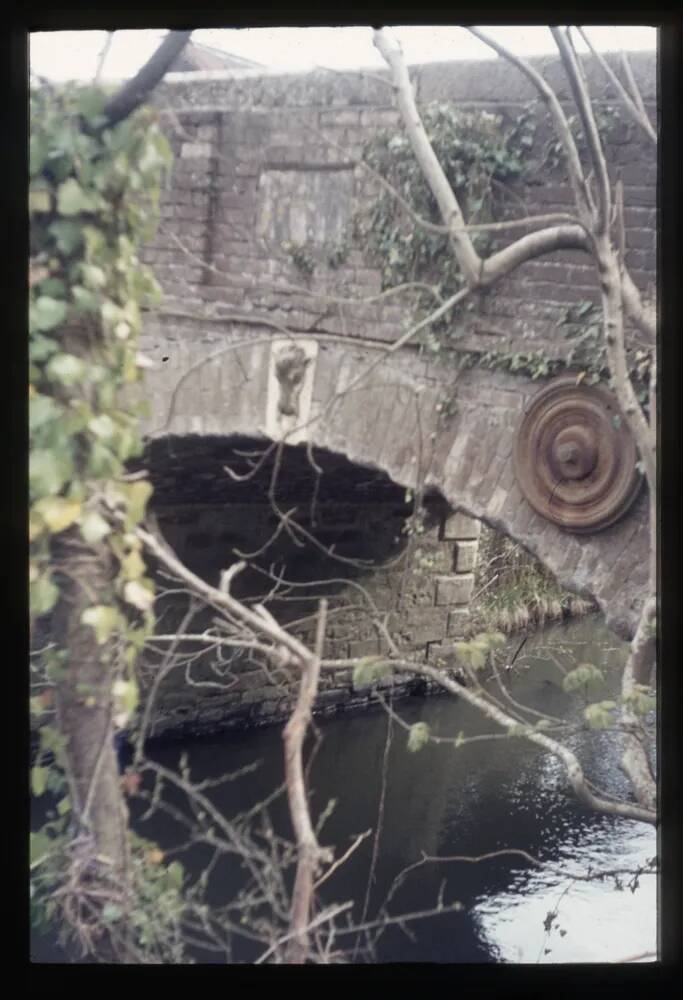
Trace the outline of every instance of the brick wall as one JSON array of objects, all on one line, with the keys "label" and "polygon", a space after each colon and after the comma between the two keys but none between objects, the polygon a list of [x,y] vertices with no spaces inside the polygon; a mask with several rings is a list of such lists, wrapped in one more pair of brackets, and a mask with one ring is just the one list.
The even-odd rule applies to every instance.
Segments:
[{"label": "brick wall", "polygon": [[[199,74],[162,85],[155,98],[176,154],[171,184],[162,205],[163,225],[147,254],[166,290],[166,310],[209,309],[214,313],[252,309],[295,330],[312,329],[342,336],[392,340],[402,331],[407,305],[396,301],[326,308],[308,296],[274,291],[267,285],[304,285],[312,292],[360,297],[380,291],[380,272],[355,244],[344,260],[331,267],[328,258],[357,211],[362,213],[378,194],[377,182],[351,163],[379,128],[399,128],[399,114],[391,105],[391,88],[357,74]],[[482,299],[462,344],[480,350],[524,350],[543,348],[552,358],[567,349],[555,329],[564,308],[583,300],[599,301],[592,265],[580,251],[564,251],[524,265]],[[656,155],[625,115],[611,133],[607,149],[613,177],[621,176],[624,184],[627,261],[636,284],[644,290],[654,285],[656,256]],[[465,109],[484,107],[512,120],[534,95],[528,83],[512,68],[496,60],[479,63],[429,65],[411,69],[419,102],[453,100]],[[541,166],[550,128],[542,115],[525,176],[511,192],[532,213],[571,210],[571,195],[562,170]],[[636,54],[631,61],[649,113],[656,117],[655,58],[649,54]],[[598,110],[617,103],[599,68],[586,64]],[[303,274],[282,244],[289,241],[313,246],[314,274]],[[535,60],[571,112],[566,84],[557,60]]]},{"label": "brick wall", "polygon": [[[574,537],[542,519],[526,502],[515,480],[511,456],[518,423],[541,383],[521,376],[475,368],[458,373],[438,362],[426,361],[413,346],[386,356],[386,345],[401,335],[411,314],[406,302],[323,304],[305,291],[360,298],[380,291],[380,273],[356,246],[342,259],[330,260],[346,223],[376,197],[376,187],[349,163],[377,128],[398,125],[387,86],[359,74],[207,75],[166,83],[155,96],[177,157],[162,205],[163,226],[147,254],[167,294],[161,311],[147,317],[142,348],[157,366],[146,372],[145,394],[152,407],[147,429],[151,442],[186,442],[190,452],[216,436],[249,435],[262,441],[279,436],[271,421],[278,388],[271,375],[284,324],[310,353],[300,419],[316,455],[343,455],[358,468],[381,470],[404,489],[427,485],[452,508],[506,533],[540,559],[564,587],[597,601],[611,626],[626,637],[634,632],[647,575],[648,501],[643,491],[627,515],[602,532]],[[462,346],[480,351],[544,350],[560,358],[567,344],[559,323],[568,305],[596,296],[596,285],[582,255],[565,251],[521,267],[493,292],[481,297],[463,332]],[[393,609],[405,642],[434,659],[457,633],[459,612],[471,589],[475,539],[443,525],[423,542],[422,566],[412,565],[414,606]],[[607,151],[625,183],[626,241],[634,279],[643,289],[655,278],[655,159],[631,126],[622,126]],[[532,95],[526,84],[504,65],[489,63],[419,67],[412,71],[420,101],[456,99],[465,107],[486,107],[514,116]],[[562,179],[537,165],[545,138],[541,127],[527,177],[517,192],[531,212],[568,208],[571,200]],[[166,478],[152,470],[158,503],[170,505],[169,492],[196,477],[189,504],[208,503],[226,479],[220,468],[190,475],[187,455]],[[280,711],[286,694],[278,701],[252,678],[248,689],[226,693],[233,715]],[[340,615],[328,640],[353,655],[370,649],[375,637],[360,630],[354,639],[342,631],[350,624]],[[633,57],[634,71],[652,114],[656,98],[653,57]],[[283,244],[288,236],[311,244],[312,272],[304,272]],[[342,672],[325,682],[329,701],[354,699]],[[566,100],[557,64],[541,60],[541,67]],[[395,595],[395,587],[379,572],[372,585]],[[592,71],[601,101],[613,98]]]},{"label": "brick wall", "polygon": [[[426,507],[416,535],[409,539],[405,531],[410,505],[403,503],[325,502],[317,505],[314,525],[306,516],[299,522],[342,558],[362,560],[362,564],[340,563],[308,544],[302,551],[283,532],[262,555],[251,558],[249,568],[235,578],[230,592],[249,603],[263,598],[273,587],[274,580],[266,575],[274,566],[289,584],[268,601],[268,609],[299,639],[313,645],[317,599],[326,595],[329,605],[324,657],[339,660],[383,653],[389,648],[372,621],[377,616],[384,618],[394,641],[404,654],[432,661],[459,632],[473,588],[479,523],[461,514],[450,514],[439,504]],[[169,670],[156,691],[152,733],[192,731],[205,733],[215,727],[267,722],[286,715],[295,697],[298,678],[286,670],[276,670],[257,654],[236,654],[230,649],[219,657],[214,650]],[[155,511],[162,534],[190,569],[215,586],[222,570],[234,560],[233,548],[255,552],[273,532],[273,511],[267,504],[213,504],[173,506],[156,503]],[[370,692],[353,689],[351,668],[323,672],[316,709],[323,711],[365,704]],[[159,632],[167,635],[180,625],[189,609],[186,597],[173,588],[158,604]],[[186,631],[196,635],[212,625],[216,612],[204,608],[185,624]],[[158,674],[159,664],[150,660],[141,673],[147,688]],[[397,694],[408,692],[413,682],[405,679],[397,688]],[[169,585],[160,577],[158,589]]]}]

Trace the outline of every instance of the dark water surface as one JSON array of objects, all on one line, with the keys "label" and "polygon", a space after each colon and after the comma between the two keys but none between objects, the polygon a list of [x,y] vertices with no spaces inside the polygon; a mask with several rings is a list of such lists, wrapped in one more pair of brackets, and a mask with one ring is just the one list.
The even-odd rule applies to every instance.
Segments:
[{"label": "dark water surface", "polygon": [[[538,868],[520,856],[507,855],[475,863],[453,862],[427,863],[409,873],[390,903],[391,913],[409,913],[433,908],[441,891],[445,905],[460,901],[463,910],[409,924],[411,938],[396,927],[389,928],[378,943],[378,962],[605,962],[656,949],[656,877],[643,875],[635,892],[615,890],[613,880],[572,883],[572,876],[587,870],[636,867],[657,853],[655,830],[647,825],[595,814],[581,807],[568,791],[563,767],[552,757],[520,738],[478,741],[458,747],[431,744],[414,754],[407,749],[407,733],[394,722],[387,759],[379,856],[367,917],[373,918],[399,872],[423,856],[478,855],[509,848],[523,849],[543,863]],[[381,708],[317,722],[321,739],[311,767],[312,814],[318,817],[332,799],[336,803],[320,834],[320,843],[333,846],[339,858],[359,833],[377,825],[388,724],[385,712]],[[566,670],[584,661],[605,667],[608,678],[600,699],[616,695],[627,648],[593,616],[574,623],[549,627],[529,638],[508,682],[517,701],[555,716],[579,719],[583,706],[576,697],[564,694],[558,661]],[[154,759],[175,769],[182,749],[187,752],[193,780],[215,777],[259,759],[259,769],[210,792],[211,799],[228,818],[265,798],[283,779],[281,726],[225,736],[155,750]],[[497,730],[474,710],[448,695],[397,701],[396,710],[408,724],[423,720],[437,736],[489,734]],[[611,732],[588,732],[570,738],[590,779],[602,789],[621,796],[626,790]],[[353,914],[359,920],[368,883],[373,838],[368,838],[320,890],[324,904],[355,899]],[[209,894],[218,902],[225,902],[240,884],[234,862],[222,861],[215,867]],[[178,839],[167,818],[159,815],[134,824],[138,832],[170,848]],[[283,797],[269,809],[276,831],[292,837]],[[196,849],[179,856],[191,874],[206,863],[206,854]],[[543,920],[559,904],[558,917],[547,932]]]},{"label": "dark water surface", "polygon": [[[595,962],[613,961],[656,949],[656,876],[643,875],[635,892],[626,887],[617,892],[613,880],[573,882],[572,876],[593,870],[638,867],[657,853],[656,831],[647,825],[596,814],[581,807],[568,789],[563,767],[554,758],[519,737],[477,741],[459,746],[429,744],[415,754],[407,749],[407,732],[393,721],[383,770],[389,725],[382,707],[317,721],[319,737],[309,779],[314,819],[336,800],[319,836],[322,844],[333,846],[338,859],[361,832],[377,828],[378,806],[384,787],[384,805],[377,864],[366,917],[373,920],[398,874],[424,856],[479,855],[511,848],[524,850],[542,862],[539,868],[517,854],[475,862],[430,862],[410,871],[389,904],[392,915],[433,909],[441,893],[445,906],[459,900],[462,910],[407,924],[411,937],[395,926],[386,929],[377,946],[377,962],[502,963]],[[594,699],[616,696],[627,648],[595,616],[568,624],[552,626],[530,637],[507,680],[512,696],[521,703],[563,719],[580,719],[583,703],[562,691],[562,671],[588,661],[606,669],[607,683]],[[193,781],[215,778],[258,761],[258,769],[205,792],[228,819],[266,798],[283,780],[282,726],[154,748],[150,757],[175,770],[183,750],[187,755]],[[487,735],[497,730],[469,706],[447,695],[398,701],[394,709],[409,724],[424,720],[436,736]],[[610,732],[583,732],[569,738],[591,780],[610,794],[626,795],[626,782],[617,765],[619,755]],[[353,918],[360,920],[371,862],[372,840],[370,836],[319,890],[323,905],[354,900]],[[146,805],[132,798],[131,816],[134,829],[170,851],[185,839],[185,831],[161,812],[142,820]],[[224,856],[215,866],[208,888],[208,901],[220,904],[232,899],[242,884],[239,865]],[[177,854],[191,878],[208,862],[207,848],[195,847]],[[292,838],[284,795],[267,810],[277,833]],[[33,939],[33,961],[65,961],[50,941]],[[236,948],[233,960],[252,962],[263,949]],[[171,789],[164,796],[178,808],[188,810],[182,795]],[[223,961],[217,955],[202,951],[196,962]],[[544,926],[549,911],[559,910],[548,931]],[[351,948],[354,939],[346,936],[338,944]]]}]

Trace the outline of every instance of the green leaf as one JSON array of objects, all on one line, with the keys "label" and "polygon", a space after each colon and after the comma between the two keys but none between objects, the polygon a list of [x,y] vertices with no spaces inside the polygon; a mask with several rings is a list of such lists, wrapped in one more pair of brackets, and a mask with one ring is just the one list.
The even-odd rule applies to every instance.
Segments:
[{"label": "green leaf", "polygon": [[78,285],[74,285],[71,290],[74,303],[78,311],[83,312],[97,312],[100,307],[100,303],[96,294],[90,290]]},{"label": "green leaf", "polygon": [[57,811],[60,816],[63,816],[68,813],[71,809],[71,804],[68,796],[64,796],[57,804]]},{"label": "green leaf", "polygon": [[64,320],[67,314],[67,304],[62,300],[43,295],[39,297],[32,305],[30,318],[32,327],[40,331],[46,331],[54,328],[60,325]]},{"label": "green leaf", "polygon": [[85,514],[82,520],[80,528],[84,540],[89,544],[94,545],[100,542],[111,531],[111,527],[107,521],[96,511],[92,511]]},{"label": "green leaf", "polygon": [[414,724],[410,727],[407,746],[410,752],[417,752],[421,749],[428,743],[430,735],[430,730],[428,724],[424,722],[419,722]]},{"label": "green leaf", "polygon": [[87,469],[89,475],[95,478],[103,478],[112,475],[117,475],[120,471],[120,463],[115,454],[98,439],[91,440]]},{"label": "green leaf", "polygon": [[129,580],[124,587],[124,599],[133,606],[142,611],[147,611],[154,605],[154,594],[152,590],[137,580]]},{"label": "green leaf", "polygon": [[616,707],[616,702],[610,700],[589,704],[584,711],[584,717],[589,727],[596,730],[609,729],[614,725],[615,719],[609,712]]},{"label": "green leaf", "polygon": [[508,736],[525,736],[529,734],[532,730],[530,726],[518,723],[514,723],[508,727]]},{"label": "green leaf", "polygon": [[36,833],[30,833],[29,846],[29,853],[30,865],[32,866],[50,852],[52,844],[50,839],[44,832],[40,831]]},{"label": "green leaf", "polygon": [[107,276],[102,268],[92,264],[84,263],[82,266],[82,271],[84,282],[87,288],[94,290],[102,289],[107,284]]},{"label": "green leaf", "polygon": [[55,420],[59,417],[61,410],[60,408],[51,397],[39,394],[37,394],[29,398],[29,430],[32,434],[39,428],[45,424]]},{"label": "green leaf", "polygon": [[117,921],[122,917],[123,913],[122,909],[116,904],[111,902],[107,902],[102,909],[102,918],[105,923],[112,923]]},{"label": "green leaf", "polygon": [[56,242],[57,249],[61,252],[67,255],[71,255],[76,248],[79,247],[83,239],[84,231],[79,223],[63,219],[65,220],[57,220],[49,225],[49,231],[53,236]]},{"label": "green leaf", "polygon": [[51,209],[51,196],[49,190],[42,188],[31,188],[29,191],[29,213],[49,213]]},{"label": "green leaf", "polygon": [[354,667],[352,684],[355,689],[370,685],[377,680],[391,675],[391,666],[384,660],[380,657],[368,657],[360,659]]},{"label": "green leaf", "polygon": [[48,768],[36,766],[31,769],[31,791],[34,796],[39,797],[43,795],[46,789],[48,773]]},{"label": "green leaf", "polygon": [[73,216],[85,212],[93,212],[96,207],[96,200],[84,190],[75,178],[69,178],[60,185],[57,192],[57,208],[60,215],[67,216]]},{"label": "green leaf", "polygon": [[570,693],[584,689],[587,691],[600,687],[604,681],[604,674],[600,669],[591,664],[581,664],[570,672],[566,674],[563,680],[563,688],[565,692]]},{"label": "green leaf", "polygon": [[149,481],[141,480],[131,484],[126,484],[123,488],[127,501],[128,515],[128,523],[131,527],[139,523],[143,520],[147,503],[153,492],[153,486]]},{"label": "green leaf", "polygon": [[132,549],[121,561],[121,570],[125,579],[130,580],[135,580],[144,575],[146,567],[144,562],[138,550]]},{"label": "green leaf", "polygon": [[49,378],[57,381],[64,385],[69,386],[82,382],[86,371],[86,365],[81,359],[74,355],[64,353],[60,353],[53,356],[46,365],[46,372]]},{"label": "green leaf", "polygon": [[54,606],[59,595],[58,589],[52,581],[49,574],[45,574],[30,584],[30,605],[31,615],[38,616],[48,613]]},{"label": "green leaf", "polygon": [[88,423],[89,430],[97,437],[106,440],[110,439],[114,434],[116,430],[116,426],[112,420],[107,414],[101,414],[91,419]]},{"label": "green leaf", "polygon": [[114,682],[113,689],[115,708],[116,712],[125,712],[129,717],[133,714],[139,702],[139,689],[135,680],[122,680],[120,679]]},{"label": "green leaf", "polygon": [[50,496],[41,499],[34,505],[34,509],[47,525],[51,533],[55,534],[64,530],[76,521],[80,515],[81,507],[79,502],[60,497]]},{"label": "green leaf", "polygon": [[650,693],[650,689],[645,685],[635,684],[632,691],[622,699],[623,703],[636,715],[644,715],[652,711],[656,708],[656,698]]},{"label": "green leaf", "polygon": [[471,651],[470,644],[463,641],[454,643],[454,650],[456,655],[456,659],[464,666],[471,666]]},{"label": "green leaf", "polygon": [[52,338],[36,334],[31,337],[29,350],[31,361],[44,361],[58,350],[58,343]]},{"label": "green leaf", "polygon": [[120,623],[120,616],[118,610],[113,607],[102,605],[97,605],[86,609],[81,616],[81,622],[85,625],[89,625],[94,629],[97,643],[101,645],[106,641],[114,630]]},{"label": "green leaf", "polygon": [[178,889],[182,888],[184,873],[183,867],[181,863],[177,861],[174,861],[168,866],[167,871],[171,883]]}]

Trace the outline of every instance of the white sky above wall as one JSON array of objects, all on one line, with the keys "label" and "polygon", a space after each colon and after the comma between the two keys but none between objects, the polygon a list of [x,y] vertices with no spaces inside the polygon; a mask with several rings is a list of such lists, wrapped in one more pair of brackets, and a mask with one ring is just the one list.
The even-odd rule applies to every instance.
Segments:
[{"label": "white sky above wall", "polygon": [[[193,40],[258,62],[275,69],[304,71],[319,66],[337,69],[384,66],[383,61],[372,44],[372,28],[365,26],[348,27],[201,29],[194,32]],[[55,81],[92,79],[107,35],[104,31],[33,32],[30,41],[31,71]],[[432,26],[398,26],[393,29],[401,42],[408,64],[438,61],[496,58],[493,52],[462,28],[448,25]],[[117,30],[105,61],[102,80],[115,80],[131,77],[154,51],[165,32],[155,30]],[[597,50],[653,51],[657,44],[657,28],[649,26],[591,26],[586,30]],[[540,55],[556,51],[548,28],[544,26],[486,26],[486,31],[521,55]]]}]

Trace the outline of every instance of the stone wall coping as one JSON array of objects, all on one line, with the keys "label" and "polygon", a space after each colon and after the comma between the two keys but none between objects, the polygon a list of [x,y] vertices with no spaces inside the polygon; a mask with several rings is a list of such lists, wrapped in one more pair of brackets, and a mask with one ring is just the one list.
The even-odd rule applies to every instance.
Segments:
[{"label": "stone wall coping", "polygon": [[[176,110],[203,109],[252,111],[260,107],[324,106],[328,107],[359,106],[385,107],[392,104],[392,94],[385,82],[389,75],[387,70],[374,68],[332,71],[315,68],[301,72],[278,68],[200,71],[168,74],[153,95],[152,103],[160,107],[171,106]],[[527,101],[536,96],[535,90],[519,71],[500,58],[424,63],[408,66],[420,102],[440,100],[513,104]],[[641,51],[628,54],[633,73],[645,101],[651,103],[657,100],[657,52]],[[570,100],[569,87],[558,56],[533,56],[528,61],[540,71],[562,100]],[[591,92],[598,98],[616,101],[616,94],[594,57],[590,56],[582,60]],[[621,77],[618,54],[605,53],[605,59]]]}]

